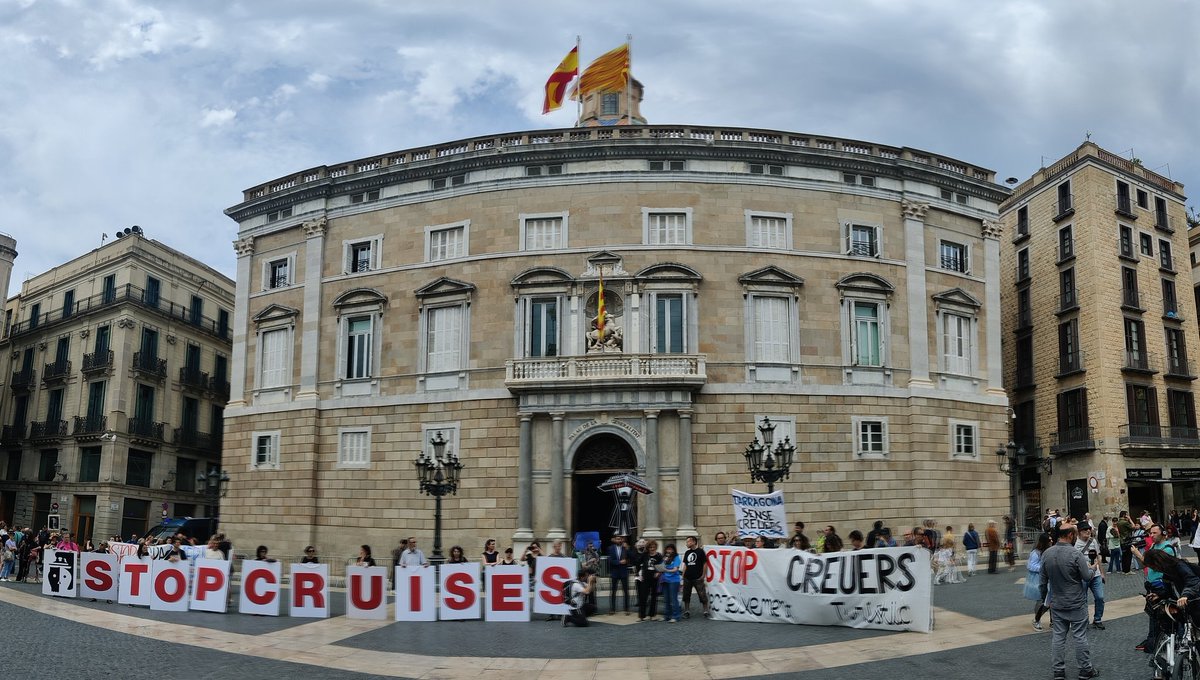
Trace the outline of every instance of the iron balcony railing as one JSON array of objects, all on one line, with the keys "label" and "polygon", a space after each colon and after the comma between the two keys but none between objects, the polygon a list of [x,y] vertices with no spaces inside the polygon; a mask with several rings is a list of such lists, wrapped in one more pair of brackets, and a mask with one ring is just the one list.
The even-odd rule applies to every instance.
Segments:
[{"label": "iron balcony railing", "polygon": [[620,386],[620,385],[698,387],[706,382],[706,355],[598,353],[578,356],[516,359],[506,362],[506,386],[515,391],[589,385]]},{"label": "iron balcony railing", "polygon": [[165,379],[167,370],[167,363],[165,359],[160,359],[155,355],[144,352],[136,352],[133,356],[133,367],[135,371],[161,380]]},{"label": "iron balcony railing", "polygon": [[81,371],[85,374],[95,373],[109,370],[113,367],[114,361],[114,352],[111,350],[101,350],[96,352],[84,355],[82,367]]},{"label": "iron balcony railing", "polygon": [[71,362],[67,360],[59,360],[52,363],[45,364],[43,369],[42,380],[43,384],[48,384],[62,381],[67,379],[71,372]]},{"label": "iron balcony railing", "polygon": [[220,437],[193,429],[181,428],[175,428],[173,432],[173,443],[177,446],[203,451],[210,452],[220,451]]},{"label": "iron balcony railing", "polygon": [[1126,424],[1119,427],[1119,441],[1122,446],[1150,445],[1155,446],[1200,446],[1200,429],[1184,426],[1162,426],[1155,424]]},{"label": "iron balcony railing", "polygon": [[1163,210],[1156,210],[1155,217],[1155,227],[1161,230],[1172,233],[1175,231],[1174,225],[1175,225],[1174,219]]},{"label": "iron balcony railing", "polygon": [[1073,194],[1061,194],[1058,196],[1057,207],[1057,213],[1054,219],[1056,221],[1065,217],[1074,212]]},{"label": "iron balcony railing", "polygon": [[203,372],[196,368],[183,367],[179,369],[179,382],[184,388],[188,388],[200,391],[204,391],[209,389],[210,379],[208,372]]},{"label": "iron balcony railing", "polygon": [[127,303],[151,310],[167,318],[182,321],[202,331],[227,341],[231,341],[231,330],[229,324],[203,316],[196,316],[190,306],[163,300],[161,296],[132,285],[117,287],[78,301],[68,308],[61,308],[41,313],[36,319],[32,318],[12,324],[9,331],[10,337],[15,338],[40,328],[44,328],[72,320],[76,316],[104,310],[118,304]]},{"label": "iron balcony railing", "polygon": [[1186,355],[1168,355],[1166,358],[1166,374],[1173,376],[1191,377],[1189,366]]},{"label": "iron balcony railing", "polygon": [[67,436],[68,425],[66,420],[49,419],[44,421],[35,421],[30,424],[30,439],[55,439]]},{"label": "iron balcony railing", "polygon": [[230,382],[219,376],[215,376],[210,379],[209,391],[219,400],[228,402],[230,395]]},{"label": "iron balcony railing", "polygon": [[87,435],[102,434],[107,431],[107,420],[106,416],[78,416],[74,417],[74,426],[72,432],[73,435]]},{"label": "iron balcony railing", "polygon": [[16,444],[25,438],[26,427],[23,423],[22,425],[4,425],[0,431],[0,444],[9,445]]},{"label": "iron balcony railing", "polygon": [[1151,353],[1139,350],[1125,350],[1125,362],[1124,369],[1127,370],[1149,372],[1155,371],[1156,362],[1155,358]]},{"label": "iron balcony railing", "polygon": [[27,391],[35,384],[36,378],[36,373],[32,367],[20,370],[13,373],[10,385],[13,391]]},{"label": "iron balcony railing", "polygon": [[962,255],[950,255],[944,254],[940,256],[940,267],[947,270],[964,273],[967,272],[968,265],[967,258]]},{"label": "iron balcony railing", "polygon": [[1059,431],[1051,434],[1050,447],[1050,453],[1057,454],[1078,451],[1091,450],[1097,448],[1092,426],[1084,426]]},{"label": "iron balcony railing", "polygon": [[1065,374],[1083,370],[1083,361],[1084,357],[1081,349],[1060,354],[1059,361],[1059,374]]},{"label": "iron balcony railing", "polygon": [[146,419],[136,419],[129,420],[128,426],[130,435],[143,440],[148,440],[160,442],[164,441],[164,433],[166,425],[164,422],[158,422]]}]

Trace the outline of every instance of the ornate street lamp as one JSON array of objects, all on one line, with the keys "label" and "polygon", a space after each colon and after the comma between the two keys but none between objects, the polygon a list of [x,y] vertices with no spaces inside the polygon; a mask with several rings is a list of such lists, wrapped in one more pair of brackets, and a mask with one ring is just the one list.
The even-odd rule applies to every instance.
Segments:
[{"label": "ornate street lamp", "polygon": [[748,445],[744,454],[746,458],[752,482],[759,481],[767,484],[769,493],[773,493],[775,482],[789,477],[791,466],[794,460],[795,447],[787,436],[779,443],[774,442],[775,425],[765,416],[758,428],[762,441],[757,437]]},{"label": "ornate street lamp", "polygon": [[430,441],[433,448],[432,457],[422,450],[415,463],[418,471],[421,492],[435,497],[435,524],[434,545],[430,563],[440,564],[445,561],[442,551],[441,531],[442,497],[448,494],[456,494],[459,478],[459,472],[463,466],[454,450],[446,450],[447,442],[440,430]]},{"label": "ornate street lamp", "polygon": [[227,485],[231,480],[227,472],[214,468],[206,473],[201,472],[197,475],[196,479],[200,486],[199,491],[205,494],[212,509],[212,519],[219,520],[219,506],[220,498],[224,497],[227,492]]},{"label": "ornate street lamp", "polygon": [[997,449],[995,453],[1000,458],[999,469],[1007,475],[1011,477],[1019,476],[1023,470],[1029,467],[1035,467],[1040,471],[1051,473],[1054,458],[1052,454],[1039,458],[1031,459],[1024,445],[1009,441],[1005,448]]}]

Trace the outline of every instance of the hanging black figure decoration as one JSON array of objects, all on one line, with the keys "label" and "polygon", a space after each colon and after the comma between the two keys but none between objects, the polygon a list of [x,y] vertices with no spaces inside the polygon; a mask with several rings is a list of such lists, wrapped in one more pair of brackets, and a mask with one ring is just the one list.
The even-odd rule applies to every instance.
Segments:
[{"label": "hanging black figure decoration", "polygon": [[654,492],[643,479],[630,473],[615,474],[597,487],[606,491],[612,491],[615,497],[614,507],[609,525],[613,530],[614,535],[633,536],[637,525],[636,511],[634,507],[634,493],[650,494]]}]

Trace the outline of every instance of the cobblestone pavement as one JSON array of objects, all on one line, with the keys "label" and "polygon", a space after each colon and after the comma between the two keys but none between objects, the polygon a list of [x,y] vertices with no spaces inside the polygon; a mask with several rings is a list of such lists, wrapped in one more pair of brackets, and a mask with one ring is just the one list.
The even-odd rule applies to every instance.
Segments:
[{"label": "cobblestone pavement", "polygon": [[[146,674],[161,678],[290,678],[303,674],[316,678],[410,677],[415,678],[601,678],[619,674],[623,679],[684,674],[695,678],[788,677],[820,679],[858,677],[918,677],[922,680],[979,677],[1002,679],[1049,678],[1049,632],[1035,633],[1030,626],[1032,604],[1021,597],[1022,566],[1015,571],[978,575],[961,584],[934,587],[935,631],[930,634],[871,631],[842,628],[715,622],[696,617],[678,624],[636,623],[636,615],[599,615],[589,629],[564,628],[555,622],[506,623],[466,622],[404,623],[349,620],[344,617],[344,595],[333,594],[334,617],[324,620],[264,617],[229,614],[150,612],[147,608],[43,597],[35,584],[0,583],[0,614],[8,650],[3,678],[130,676],[130,669],[143,664],[155,668]],[[1106,678],[1129,679],[1151,678],[1146,656],[1132,649],[1145,634],[1140,575],[1114,575],[1107,584],[1107,630],[1089,630],[1094,660]],[[1068,666],[1074,678],[1073,654],[1068,654]]]}]

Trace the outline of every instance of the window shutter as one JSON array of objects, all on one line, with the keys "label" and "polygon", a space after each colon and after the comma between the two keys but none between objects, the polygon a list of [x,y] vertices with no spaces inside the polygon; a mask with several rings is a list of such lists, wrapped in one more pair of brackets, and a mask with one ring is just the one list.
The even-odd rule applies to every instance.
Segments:
[{"label": "window shutter", "polygon": [[850,223],[842,223],[843,254],[850,254],[852,250],[852,229]]},{"label": "window shutter", "polygon": [[1146,424],[1157,426],[1160,422],[1159,418],[1156,388],[1146,388],[1149,416],[1149,422]]}]

